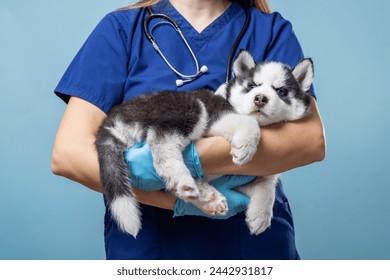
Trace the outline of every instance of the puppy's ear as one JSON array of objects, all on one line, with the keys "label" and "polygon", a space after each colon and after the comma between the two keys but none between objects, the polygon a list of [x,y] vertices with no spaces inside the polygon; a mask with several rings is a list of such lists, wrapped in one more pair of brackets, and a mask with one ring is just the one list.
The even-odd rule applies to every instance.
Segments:
[{"label": "puppy's ear", "polygon": [[253,57],[248,51],[244,50],[242,50],[238,55],[233,64],[233,72],[236,77],[241,76],[248,72],[251,69],[255,67],[255,62]]},{"label": "puppy's ear", "polygon": [[313,82],[314,76],[314,67],[312,59],[308,58],[301,60],[295,67],[292,71],[292,73],[297,80],[300,86],[301,90],[305,92],[309,91],[310,87]]},{"label": "puppy's ear", "polygon": [[220,86],[219,87],[216,91],[215,94],[221,96],[226,99],[227,97],[227,84],[225,83]]}]

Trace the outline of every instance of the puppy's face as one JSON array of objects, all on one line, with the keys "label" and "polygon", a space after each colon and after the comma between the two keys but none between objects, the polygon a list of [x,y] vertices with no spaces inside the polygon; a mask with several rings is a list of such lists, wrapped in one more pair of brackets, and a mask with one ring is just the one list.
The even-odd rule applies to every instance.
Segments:
[{"label": "puppy's face", "polygon": [[266,125],[282,121],[295,120],[302,118],[307,114],[309,106],[310,97],[308,92],[313,79],[313,70],[312,61],[308,59],[302,61],[292,70],[287,66],[283,64],[275,62],[266,62],[255,65],[252,56],[247,52],[241,52],[235,61],[233,67],[235,78],[226,86],[226,98],[239,114],[252,115],[256,117],[261,125]]}]

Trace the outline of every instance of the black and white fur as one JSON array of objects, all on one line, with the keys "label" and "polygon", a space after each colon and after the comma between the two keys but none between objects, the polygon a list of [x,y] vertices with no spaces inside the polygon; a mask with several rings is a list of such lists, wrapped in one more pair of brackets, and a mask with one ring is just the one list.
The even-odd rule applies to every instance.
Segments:
[{"label": "black and white fur", "polygon": [[[146,141],[150,147],[156,172],[166,183],[167,189],[183,200],[193,203],[208,214],[215,215],[225,215],[228,209],[225,197],[204,180],[194,180],[183,161],[182,151],[192,141],[202,137],[219,135],[225,137],[231,144],[232,161],[239,166],[250,161],[256,151],[260,136],[259,124],[264,125],[282,121],[296,120],[305,116],[308,112],[310,98],[308,93],[313,77],[313,65],[310,59],[303,60],[292,70],[285,65],[273,62],[255,64],[252,56],[247,51],[242,51],[234,62],[233,69],[235,76],[228,84],[221,86],[215,94],[207,89],[188,92],[162,91],[138,96],[131,100],[112,109],[98,130],[96,144],[100,167],[100,177],[112,215],[121,230],[136,237],[141,227],[141,215],[137,201],[129,181],[130,172],[125,162],[124,151],[139,142]],[[250,196],[250,202],[247,214],[247,223],[252,234],[258,234],[265,230],[270,224],[275,196],[275,187],[278,175],[259,178],[247,185],[238,188],[238,190]]]}]

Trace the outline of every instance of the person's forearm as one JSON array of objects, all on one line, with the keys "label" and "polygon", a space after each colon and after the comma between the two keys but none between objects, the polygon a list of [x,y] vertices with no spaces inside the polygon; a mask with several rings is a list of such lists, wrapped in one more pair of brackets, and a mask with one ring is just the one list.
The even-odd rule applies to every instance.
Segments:
[{"label": "person's forearm", "polygon": [[73,143],[70,145],[61,145],[60,143],[56,143],[53,150],[51,167],[54,174],[65,177],[81,184],[95,191],[102,193],[103,190],[100,184],[99,175],[99,170],[96,153],[93,149],[94,139],[84,139],[84,143]]},{"label": "person's forearm", "polygon": [[[99,167],[96,153],[92,145],[93,141],[89,141],[90,145],[88,145],[88,142],[79,146],[90,147],[71,151],[67,153],[62,153],[59,151],[53,151],[53,157],[52,168],[54,173],[79,183],[97,192],[104,192],[100,182]],[[165,209],[173,210],[175,198],[172,194],[162,191],[152,191],[148,192],[135,188],[133,188],[135,194],[139,202],[145,204]]]},{"label": "person's forearm", "polygon": [[280,173],[291,169],[309,164],[323,159],[325,154],[325,139],[322,124],[314,99],[313,98],[311,108],[311,114],[306,118],[300,121],[277,124],[262,128],[261,139],[256,153],[252,160],[243,166],[237,166],[232,162],[232,158],[230,154],[230,145],[228,141],[221,137],[213,137],[202,139],[196,142],[196,146],[202,165],[205,174],[213,175],[218,174],[236,174],[260,176],[265,176]]}]

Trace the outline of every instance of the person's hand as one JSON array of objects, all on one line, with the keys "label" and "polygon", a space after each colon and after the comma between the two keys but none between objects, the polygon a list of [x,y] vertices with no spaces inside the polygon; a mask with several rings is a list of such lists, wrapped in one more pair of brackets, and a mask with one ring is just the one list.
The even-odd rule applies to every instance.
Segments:
[{"label": "person's hand", "polygon": [[207,214],[198,208],[193,204],[189,202],[187,203],[182,200],[178,198],[175,203],[174,210],[174,217],[189,215],[198,216],[202,216],[211,218],[222,219],[226,219],[231,217],[247,209],[249,202],[249,197],[233,189],[235,187],[241,186],[246,184],[254,180],[255,176],[233,175],[226,175],[211,181],[209,184],[213,186],[226,197],[228,206],[228,213],[223,216],[212,216]]},{"label": "person's hand", "polygon": [[[143,142],[142,143],[138,143],[124,153],[125,159],[130,170],[130,181],[131,185],[140,189],[148,191],[152,191],[164,189],[166,188],[165,183],[160,176],[156,173],[150,148],[147,143]],[[183,152],[183,158],[185,163],[191,174],[195,178],[203,178],[203,171],[201,165],[200,160],[193,142],[187,146]]]}]

